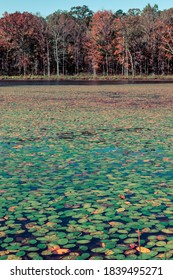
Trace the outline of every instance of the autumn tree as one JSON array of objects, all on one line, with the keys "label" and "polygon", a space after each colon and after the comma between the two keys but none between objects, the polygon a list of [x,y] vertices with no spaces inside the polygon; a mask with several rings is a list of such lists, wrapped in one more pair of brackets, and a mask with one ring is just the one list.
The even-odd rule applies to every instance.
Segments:
[{"label": "autumn tree", "polygon": [[138,72],[141,71],[140,67],[141,63],[142,51],[141,52],[142,44],[141,39],[143,34],[142,33],[141,27],[139,23],[140,19],[140,10],[138,9],[130,9],[127,14],[116,19],[116,26],[115,26],[117,33],[117,42],[118,40],[117,47],[115,53],[118,57],[119,62],[122,66],[122,74],[127,75],[130,73],[134,76],[138,70]]},{"label": "autumn tree", "polygon": [[105,75],[114,74],[132,75],[169,74],[173,73],[173,8],[163,11],[159,11],[157,4],[152,7],[149,3],[142,11],[135,8],[130,9],[125,14],[121,9],[115,12],[109,11],[100,11],[93,13],[86,5],[73,7],[68,11],[57,11],[46,18],[44,18],[38,13],[34,15],[27,12],[21,13],[17,12],[9,14],[5,13],[0,19],[0,75],[46,75],[57,74],[57,78],[60,74],[78,74],[82,72],[87,73],[93,72],[93,74],[102,73]]},{"label": "autumn tree", "polygon": [[74,27],[74,22],[72,18],[68,15],[68,13],[60,11],[57,11],[47,17],[47,22],[52,36],[53,44],[53,48],[54,58],[56,62],[56,73],[58,77],[60,75],[60,71],[61,61],[62,63],[62,72],[64,75],[65,71],[65,58],[67,46],[71,36],[71,33]]},{"label": "autumn tree", "polygon": [[75,70],[75,74],[78,74],[85,69],[85,65],[86,49],[85,47],[86,43],[86,35],[90,21],[91,21],[93,14],[93,12],[85,5],[81,6],[78,6],[72,7],[69,13],[69,15],[73,18],[74,22],[74,27],[72,31],[71,49],[75,67],[74,72]]},{"label": "autumn tree", "polygon": [[110,11],[97,11],[93,16],[89,29],[87,36],[88,36],[88,41],[87,45],[88,51],[88,56],[91,62],[92,67],[93,71],[93,74],[96,75],[96,71],[100,68],[102,68],[102,73],[108,75],[111,70],[111,65],[114,61],[114,56],[116,40],[116,37],[114,25],[114,17],[112,12]]},{"label": "autumn tree", "polygon": [[160,41],[159,47],[160,49],[161,54],[160,63],[160,67],[162,71],[162,74],[164,74],[167,67],[168,74],[170,71],[171,64],[173,68],[173,15],[173,8],[171,8],[171,9],[163,11],[158,19],[157,24],[157,31]]},{"label": "autumn tree", "polygon": [[8,63],[10,54],[11,46],[10,40],[7,35],[3,27],[4,25],[4,18],[1,18],[0,21],[0,55],[1,53],[0,58],[1,70],[1,74],[3,74],[8,75],[9,73]]},{"label": "autumn tree", "polygon": [[39,24],[38,17],[26,12],[22,13],[17,12],[12,14],[5,13],[3,18],[1,20],[1,28],[3,31],[3,39],[8,49],[8,53],[12,52],[14,56],[10,56],[12,64],[14,68],[18,67],[19,74],[24,74],[25,76],[27,72],[27,68],[31,67],[31,65],[35,59],[35,55],[37,52],[37,48],[39,45],[38,34],[40,26]]},{"label": "autumn tree", "polygon": [[140,21],[140,23],[143,34],[142,38],[143,42],[143,49],[142,51],[144,55],[145,59],[145,74],[147,74],[151,73],[156,74],[158,69],[157,70],[158,61],[157,63],[158,47],[158,35],[156,31],[157,25],[157,18],[159,17],[159,13],[158,6],[154,4],[153,8],[149,3],[143,10],[141,14]]}]

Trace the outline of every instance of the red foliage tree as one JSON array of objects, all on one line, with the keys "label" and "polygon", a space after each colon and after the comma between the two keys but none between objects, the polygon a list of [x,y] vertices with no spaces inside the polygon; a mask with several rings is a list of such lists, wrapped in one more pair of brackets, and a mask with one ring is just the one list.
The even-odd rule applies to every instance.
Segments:
[{"label": "red foliage tree", "polygon": [[35,53],[39,44],[39,42],[40,22],[38,17],[26,12],[22,13],[17,12],[12,14],[5,13],[3,18],[1,20],[1,28],[3,31],[3,38],[7,46],[9,51],[13,51],[14,55],[13,58],[13,62],[14,66],[18,68],[20,75],[22,71],[25,76],[27,72],[27,68],[30,64],[33,58],[33,48]]},{"label": "red foliage tree", "polygon": [[88,57],[91,62],[92,68],[95,76],[97,71],[100,67],[101,64],[103,68],[103,73],[109,74],[111,62],[113,62],[114,58],[115,47],[115,43],[116,35],[115,37],[114,18],[113,13],[110,11],[99,11],[93,15],[93,18],[91,22],[89,31],[87,35],[88,40],[87,41]]}]

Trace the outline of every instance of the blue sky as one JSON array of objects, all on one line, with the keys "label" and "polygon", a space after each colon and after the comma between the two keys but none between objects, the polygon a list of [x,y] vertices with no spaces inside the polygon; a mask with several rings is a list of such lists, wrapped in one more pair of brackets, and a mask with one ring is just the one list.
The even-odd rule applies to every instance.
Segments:
[{"label": "blue sky", "polygon": [[126,12],[130,8],[138,8],[143,9],[148,3],[152,5],[158,4],[160,10],[166,9],[172,7],[173,7],[173,0],[47,0],[0,0],[0,17],[6,11],[10,13],[17,11],[21,12],[26,11],[33,13],[40,12],[41,16],[46,16],[54,12],[59,9],[62,10],[70,10],[71,7],[76,6],[80,6],[87,5],[91,10],[95,11],[104,9],[109,10],[118,11],[116,10],[121,9]]}]

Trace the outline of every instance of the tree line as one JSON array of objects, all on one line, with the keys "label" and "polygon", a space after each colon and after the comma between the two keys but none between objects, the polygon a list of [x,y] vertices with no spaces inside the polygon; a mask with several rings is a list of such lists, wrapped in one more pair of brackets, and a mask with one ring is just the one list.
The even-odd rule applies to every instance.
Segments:
[{"label": "tree line", "polygon": [[125,14],[121,9],[115,12],[104,10],[93,13],[87,6],[81,6],[73,7],[68,11],[63,11],[59,10],[44,18],[38,14],[33,14],[26,12],[5,13],[0,19],[0,75],[43,75],[48,76],[53,75],[77,75],[81,73],[108,75],[157,75],[164,75],[173,74],[173,8],[162,11],[159,10],[157,4],[152,7],[149,3],[142,11],[138,9],[130,9]]}]

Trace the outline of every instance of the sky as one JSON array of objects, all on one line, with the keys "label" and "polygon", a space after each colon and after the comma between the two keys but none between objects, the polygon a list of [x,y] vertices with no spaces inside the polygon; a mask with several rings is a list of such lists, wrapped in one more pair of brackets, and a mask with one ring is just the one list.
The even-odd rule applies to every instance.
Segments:
[{"label": "sky", "polygon": [[111,10],[114,12],[120,9],[126,12],[131,8],[138,8],[142,10],[148,3],[153,7],[155,3],[158,5],[160,10],[167,9],[173,7],[173,0],[47,0],[0,0],[0,18],[4,12],[12,13],[17,11],[22,12],[26,11],[34,14],[38,12],[44,17],[58,10],[67,10],[69,11],[71,7],[77,6],[81,6],[85,5],[95,12],[99,10]]}]

